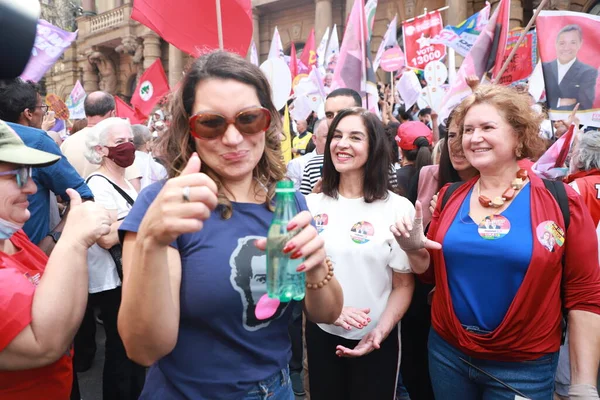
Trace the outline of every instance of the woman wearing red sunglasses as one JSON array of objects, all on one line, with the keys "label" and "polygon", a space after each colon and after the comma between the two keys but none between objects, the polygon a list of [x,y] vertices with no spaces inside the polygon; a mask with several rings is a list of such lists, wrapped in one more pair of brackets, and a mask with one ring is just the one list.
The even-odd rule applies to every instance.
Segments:
[{"label": "woman wearing red sunglasses", "polygon": [[[128,354],[136,362],[151,366],[141,399],[248,399],[269,398],[274,400],[294,398],[287,368],[290,352],[288,325],[294,304],[287,303],[275,304],[266,296],[266,275],[265,236],[273,216],[273,199],[276,182],[285,177],[280,148],[280,120],[271,99],[269,83],[259,69],[240,57],[226,52],[218,51],[199,57],[186,75],[180,90],[173,96],[171,127],[160,140],[170,179],[150,186],[141,193],[121,228],[123,235],[123,295],[119,318],[119,330]],[[328,280],[323,241],[319,238],[303,198],[298,196],[298,204],[303,211],[290,222],[288,230],[300,230],[286,245],[292,256],[306,258],[298,270],[306,272],[307,283],[316,284]],[[308,318],[315,322],[333,323],[342,311],[342,291],[335,277],[320,289],[307,290],[304,305]]]}]

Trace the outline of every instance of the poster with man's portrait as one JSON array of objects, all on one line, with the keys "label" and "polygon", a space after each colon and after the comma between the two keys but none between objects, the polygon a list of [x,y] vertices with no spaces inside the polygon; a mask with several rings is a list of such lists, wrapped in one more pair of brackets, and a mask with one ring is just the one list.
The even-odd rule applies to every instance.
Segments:
[{"label": "poster with man's portrait", "polygon": [[598,34],[600,27],[600,17],[592,15],[567,11],[542,11],[535,22],[538,35],[539,52],[542,63],[548,109],[552,120],[565,120],[576,105],[580,104],[577,115],[582,124],[600,127],[600,87],[598,77],[598,70],[600,66],[600,42]]}]

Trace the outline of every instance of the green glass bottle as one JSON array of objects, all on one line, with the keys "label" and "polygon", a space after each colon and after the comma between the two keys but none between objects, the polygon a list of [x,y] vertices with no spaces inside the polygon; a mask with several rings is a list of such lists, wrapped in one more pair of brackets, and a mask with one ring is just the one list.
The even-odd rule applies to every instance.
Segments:
[{"label": "green glass bottle", "polygon": [[288,302],[292,300],[301,301],[305,295],[305,273],[296,271],[296,268],[302,264],[304,258],[292,260],[289,254],[284,254],[283,249],[287,242],[299,232],[298,229],[287,232],[287,225],[299,212],[295,196],[295,191],[292,181],[285,180],[277,183],[276,189],[274,217],[268,232],[267,243],[267,290],[269,298],[278,299],[282,302]]}]

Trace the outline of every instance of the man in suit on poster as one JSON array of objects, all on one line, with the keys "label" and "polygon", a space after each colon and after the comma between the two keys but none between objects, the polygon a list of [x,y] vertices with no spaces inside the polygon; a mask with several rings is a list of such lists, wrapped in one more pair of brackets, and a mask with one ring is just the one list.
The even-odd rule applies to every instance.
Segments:
[{"label": "man in suit on poster", "polygon": [[596,68],[583,63],[577,59],[577,54],[583,45],[583,34],[579,25],[571,24],[562,28],[556,37],[556,59],[542,64],[548,105],[549,109],[556,110],[572,110],[576,104],[580,104],[579,110],[587,110],[593,107],[595,96],[595,89],[598,72]]}]

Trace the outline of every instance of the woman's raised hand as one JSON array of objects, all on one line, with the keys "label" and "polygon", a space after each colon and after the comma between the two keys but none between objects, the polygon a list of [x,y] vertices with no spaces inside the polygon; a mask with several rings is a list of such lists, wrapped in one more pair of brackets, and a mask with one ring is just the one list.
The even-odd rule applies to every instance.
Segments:
[{"label": "woman's raised hand", "polygon": [[[312,215],[307,211],[302,211],[289,221],[287,228],[288,231],[296,230],[300,231],[288,241],[283,248],[283,252],[290,255],[291,259],[304,258],[304,262],[297,268],[297,272],[306,272],[323,264],[325,260],[326,256],[323,239],[319,236],[315,227],[311,224],[313,220]],[[255,241],[256,247],[264,251],[266,248],[266,237]]]},{"label": "woman's raised hand", "polygon": [[204,173],[200,173],[201,161],[198,155],[194,152],[180,176],[168,180],[148,210],[141,223],[138,235],[149,237],[160,245],[167,246],[183,234],[200,231],[203,227],[203,222],[210,217],[211,211],[215,209],[218,203],[216,183]]},{"label": "woman's raised hand", "polygon": [[416,251],[425,248],[435,250],[440,250],[442,247],[440,243],[427,239],[424,233],[422,221],[422,207],[420,201],[417,201],[415,207],[415,217],[411,220],[410,215],[405,215],[398,220],[397,220],[395,224],[390,226],[390,230],[394,235],[396,240],[399,245],[405,252]]}]

